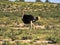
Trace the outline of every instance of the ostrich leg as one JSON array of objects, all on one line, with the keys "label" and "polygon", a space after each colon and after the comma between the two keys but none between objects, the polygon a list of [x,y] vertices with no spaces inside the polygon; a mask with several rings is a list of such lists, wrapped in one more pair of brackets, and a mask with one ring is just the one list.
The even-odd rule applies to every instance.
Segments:
[{"label": "ostrich leg", "polygon": [[31,29],[29,30],[33,30],[32,29],[33,24],[31,20],[30,25]]},{"label": "ostrich leg", "polygon": [[31,20],[30,23],[30,29],[29,27],[30,30],[29,35],[31,35],[32,27],[33,25],[31,24],[33,24]]},{"label": "ostrich leg", "polygon": [[31,20],[30,25],[30,30],[33,30],[31,29],[35,30],[35,26]]}]

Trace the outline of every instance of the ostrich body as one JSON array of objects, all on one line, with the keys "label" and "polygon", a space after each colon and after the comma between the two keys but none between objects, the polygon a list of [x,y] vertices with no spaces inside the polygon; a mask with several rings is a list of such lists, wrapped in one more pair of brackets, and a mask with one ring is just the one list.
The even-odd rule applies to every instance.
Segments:
[{"label": "ostrich body", "polygon": [[30,24],[32,20],[32,22],[34,22],[38,20],[38,17],[35,18],[34,16],[30,15],[24,14],[22,20],[25,24]]}]

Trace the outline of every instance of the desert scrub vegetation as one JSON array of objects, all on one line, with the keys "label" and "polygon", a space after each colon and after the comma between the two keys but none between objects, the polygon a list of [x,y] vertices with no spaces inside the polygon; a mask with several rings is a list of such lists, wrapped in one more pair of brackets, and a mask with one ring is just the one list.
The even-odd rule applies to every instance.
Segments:
[{"label": "desert scrub vegetation", "polygon": [[[17,44],[16,45],[41,45],[36,43],[34,44],[33,41],[34,43],[37,39],[38,41],[41,40],[39,41],[46,40],[51,40],[57,43],[57,45],[60,43],[60,4],[58,3],[49,3],[35,2],[34,3],[30,2],[29,3],[27,2],[0,2],[0,37],[1,39],[0,40],[5,39],[12,39],[12,41],[15,40],[32,40],[32,42],[28,43],[24,43],[19,41],[15,43]],[[34,30],[34,29],[31,30],[27,29],[29,30],[23,29],[25,30],[19,29],[13,29],[17,27],[17,28],[21,28],[19,26],[19,24],[23,23],[21,18],[22,18],[23,11],[25,11],[25,14],[31,14],[36,17],[37,16],[41,17],[39,18],[41,19],[37,21],[33,24],[38,25],[42,25],[46,27],[43,29],[39,28]],[[4,44],[2,45],[6,44],[4,45],[13,45],[15,44],[10,44],[10,42],[4,42]],[[40,44],[43,45],[48,45],[46,44]]]}]

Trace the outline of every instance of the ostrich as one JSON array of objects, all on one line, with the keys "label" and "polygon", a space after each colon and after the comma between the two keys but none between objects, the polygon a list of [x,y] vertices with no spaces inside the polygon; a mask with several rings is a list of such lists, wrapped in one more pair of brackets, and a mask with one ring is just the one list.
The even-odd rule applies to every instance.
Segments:
[{"label": "ostrich", "polygon": [[38,17],[34,17],[34,16],[28,14],[24,14],[22,18],[22,20],[24,23],[25,24],[31,24],[31,30],[32,28],[33,23],[37,21],[38,19]]},{"label": "ostrich", "polygon": [[[28,14],[24,13],[28,11],[26,7],[25,9],[20,11],[22,11],[22,20],[24,24],[30,24],[31,28],[31,30],[33,25],[35,30],[35,27],[33,23],[37,21],[38,20],[40,20],[40,17],[39,16],[35,17],[34,16],[30,14]],[[32,11],[33,10],[29,11],[32,12]]]}]

